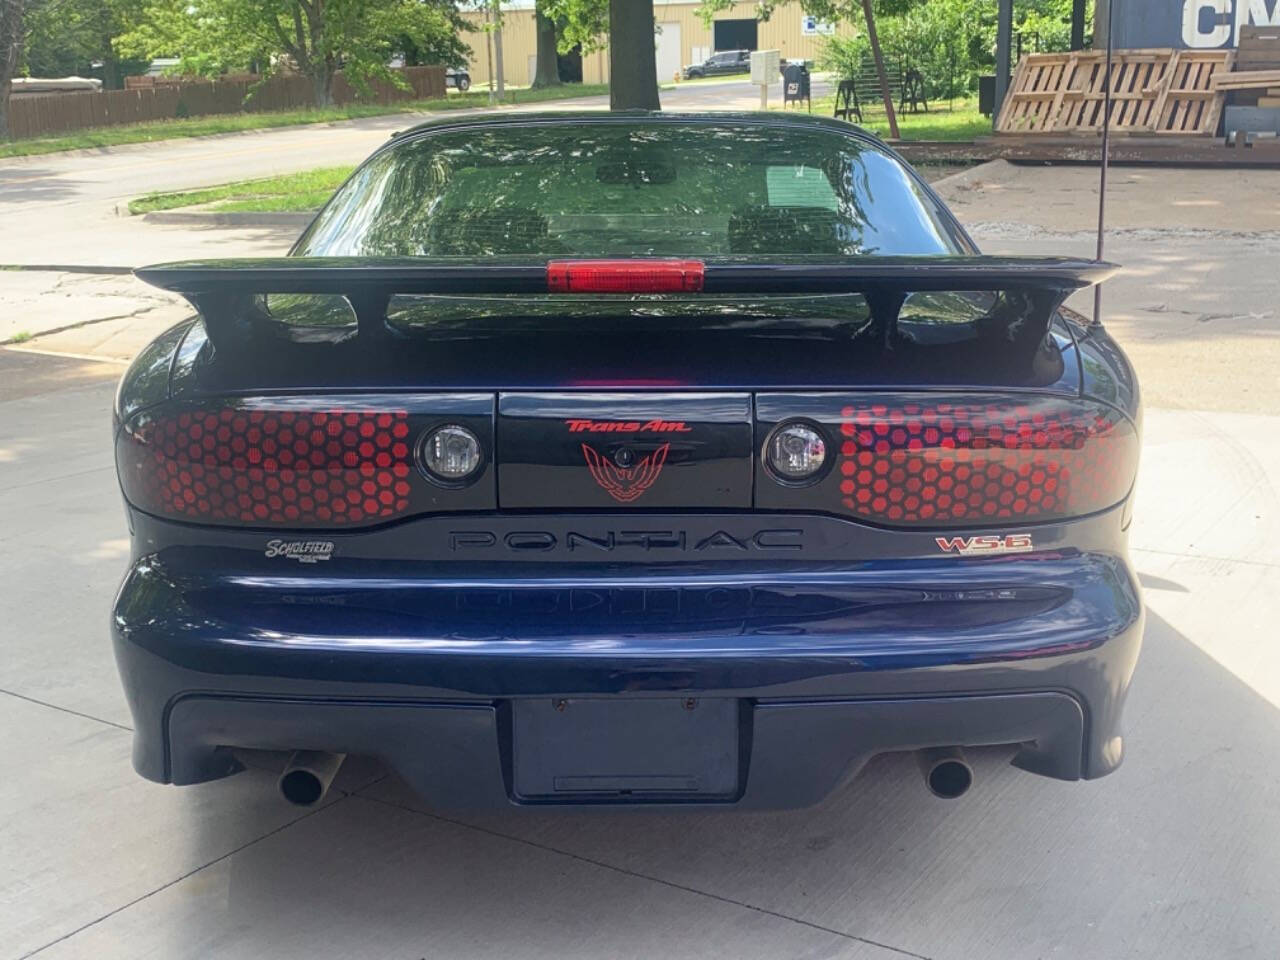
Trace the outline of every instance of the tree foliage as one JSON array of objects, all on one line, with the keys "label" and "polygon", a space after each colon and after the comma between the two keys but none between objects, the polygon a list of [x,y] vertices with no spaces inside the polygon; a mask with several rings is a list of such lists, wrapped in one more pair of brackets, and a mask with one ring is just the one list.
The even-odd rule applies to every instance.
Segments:
[{"label": "tree foliage", "polygon": [[178,56],[181,72],[208,75],[257,67],[263,73],[295,69],[312,81],[316,106],[331,104],[333,79],[338,69],[359,89],[375,78],[395,79],[388,66],[392,57],[409,49],[418,61],[457,64],[471,52],[458,35],[466,27],[451,0],[144,0],[146,8],[136,28],[123,38],[122,47],[150,56]]},{"label": "tree foliage", "polygon": [[[921,72],[930,99],[963,96],[977,89],[977,76],[995,73],[996,5],[991,0],[884,0],[875,4],[874,9],[881,44],[887,64]],[[1072,0],[1019,0],[1014,11],[1015,36],[1020,37],[1023,52],[1067,50],[1069,43]],[[861,31],[854,35],[825,38],[819,64],[844,78],[852,78],[867,68],[869,53],[865,37]],[[830,0],[801,0],[805,9],[816,16],[828,15],[834,7]],[[861,25],[861,6],[851,20],[855,25]],[[1086,13],[1086,24],[1092,21],[1092,0]],[[827,15],[811,7],[820,3],[828,11]]]},{"label": "tree foliage", "polygon": [[145,71],[151,58],[131,56],[120,51],[120,38],[134,28],[143,16],[144,0],[28,0],[27,35],[23,59],[24,73],[36,77],[56,77],[72,75],[96,76],[103,80],[105,89],[122,88],[124,76]]},{"label": "tree foliage", "polygon": [[544,0],[542,6],[546,15],[558,24],[558,48],[561,53],[565,53],[580,45],[583,54],[596,51],[606,46],[609,27],[609,0]]},{"label": "tree foliage", "polygon": [[12,79],[18,68],[25,32],[24,19],[26,10],[24,0],[0,0],[0,138],[8,138],[8,105]]}]

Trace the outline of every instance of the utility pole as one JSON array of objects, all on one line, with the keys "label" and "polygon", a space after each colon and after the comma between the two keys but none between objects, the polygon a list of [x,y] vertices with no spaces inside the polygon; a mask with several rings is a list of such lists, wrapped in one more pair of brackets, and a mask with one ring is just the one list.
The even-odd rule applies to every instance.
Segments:
[{"label": "utility pole", "polygon": [[1010,51],[1012,39],[1013,0],[998,0],[997,9],[996,60],[996,74],[992,120],[994,126],[998,121],[1010,81]]}]

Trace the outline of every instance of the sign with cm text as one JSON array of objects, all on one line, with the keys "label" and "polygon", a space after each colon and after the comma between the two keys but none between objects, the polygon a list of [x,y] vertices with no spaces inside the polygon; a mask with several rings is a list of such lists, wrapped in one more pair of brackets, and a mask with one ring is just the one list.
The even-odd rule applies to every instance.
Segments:
[{"label": "sign with cm text", "polygon": [[1198,50],[1232,48],[1237,46],[1240,28],[1247,25],[1280,27],[1280,0],[1113,0],[1114,40],[1117,49],[1134,49],[1168,47]]}]

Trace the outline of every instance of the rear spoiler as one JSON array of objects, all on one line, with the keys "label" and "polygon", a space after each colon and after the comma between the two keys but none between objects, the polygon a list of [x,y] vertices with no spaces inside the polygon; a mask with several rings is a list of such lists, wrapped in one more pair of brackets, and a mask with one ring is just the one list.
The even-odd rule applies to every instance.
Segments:
[{"label": "rear spoiler", "polygon": [[390,338],[386,315],[389,299],[398,294],[473,296],[524,294],[674,293],[711,296],[861,293],[867,298],[873,320],[889,338],[905,298],[915,291],[1000,291],[1000,306],[982,320],[987,338],[1034,353],[1045,337],[1055,312],[1072,292],[1108,279],[1120,268],[1107,262],[1055,257],[936,256],[889,257],[867,256],[830,259],[781,258],[770,262],[743,258],[582,260],[457,260],[418,258],[283,258],[178,262],[140,268],[134,272],[143,282],[185,296],[204,318],[210,341],[218,348],[234,348],[253,338],[255,321],[262,318],[252,302],[257,294],[337,294],[349,300],[355,313],[359,340],[377,343]]}]

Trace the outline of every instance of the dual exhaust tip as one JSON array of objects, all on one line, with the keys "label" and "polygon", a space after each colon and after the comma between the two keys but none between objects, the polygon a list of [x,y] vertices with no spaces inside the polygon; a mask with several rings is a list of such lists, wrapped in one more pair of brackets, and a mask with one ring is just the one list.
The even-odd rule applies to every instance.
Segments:
[{"label": "dual exhaust tip", "polygon": [[[279,778],[278,787],[283,797],[295,806],[314,807],[324,798],[345,758],[345,754],[337,754],[314,751],[297,751],[291,755]],[[954,747],[920,749],[916,754],[927,789],[936,797],[944,799],[955,799],[965,794],[973,784],[973,771],[960,748]]]}]

